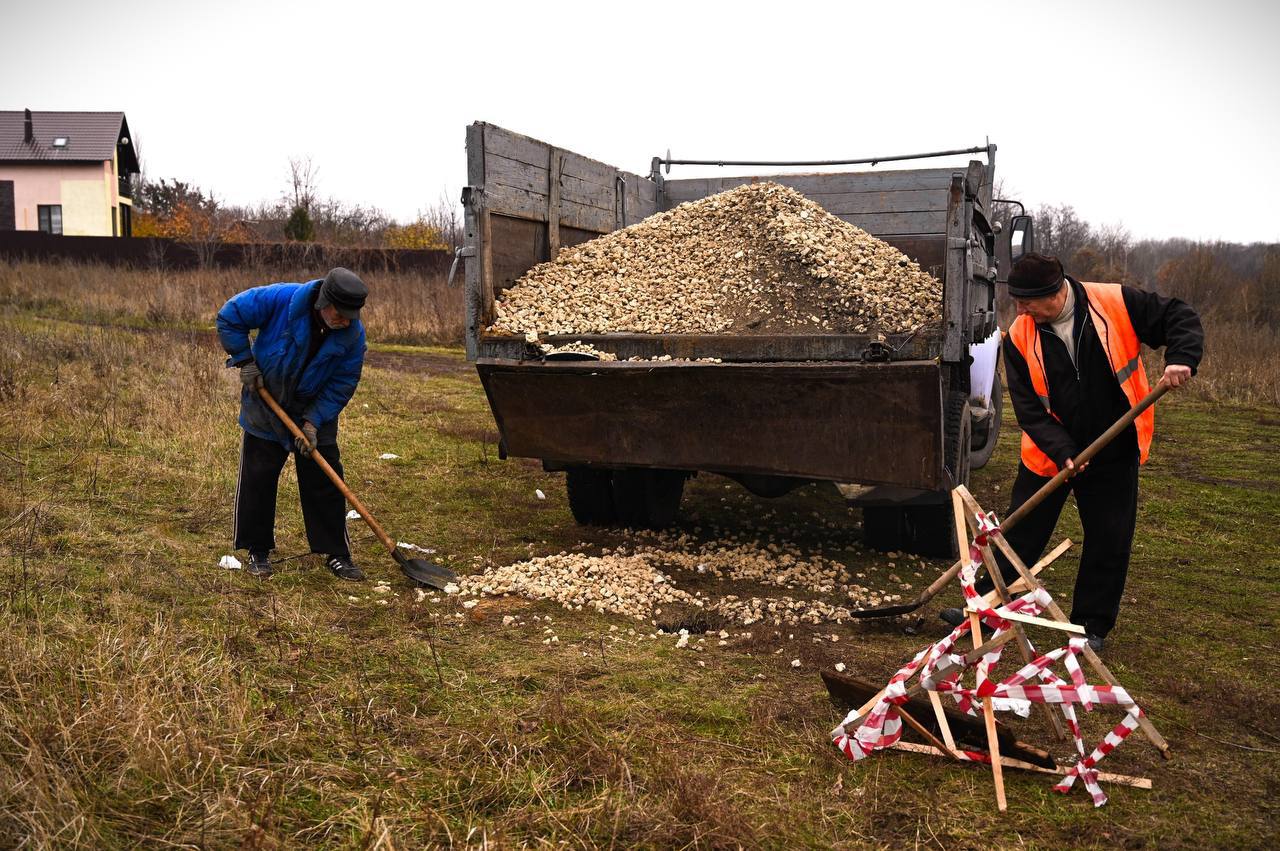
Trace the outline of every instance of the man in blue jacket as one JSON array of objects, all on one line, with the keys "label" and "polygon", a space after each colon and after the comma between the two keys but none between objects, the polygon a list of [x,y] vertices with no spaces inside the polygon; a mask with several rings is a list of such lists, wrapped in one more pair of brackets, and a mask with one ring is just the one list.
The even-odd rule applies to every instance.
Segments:
[{"label": "man in blue jacket", "polygon": [[[367,287],[356,274],[342,267],[332,269],[324,279],[304,283],[279,283],[250,289],[229,299],[216,315],[220,343],[229,355],[227,367],[239,367],[242,384],[240,423],[243,433],[235,506],[234,547],[249,550],[248,572],[254,576],[270,577],[278,477],[291,450],[298,454],[296,465],[305,528],[311,551],[325,555],[328,568],[339,578],[355,581],[364,580],[364,573],[352,562],[345,518],[346,506],[343,495],[316,464],[304,459],[315,448],[341,477],[343,472],[337,440],[339,414],[352,398],[361,374],[366,347],[365,334],[358,315],[367,297]],[[295,439],[256,392],[264,385],[306,435],[310,445]],[[258,330],[252,344],[248,334]]]}]

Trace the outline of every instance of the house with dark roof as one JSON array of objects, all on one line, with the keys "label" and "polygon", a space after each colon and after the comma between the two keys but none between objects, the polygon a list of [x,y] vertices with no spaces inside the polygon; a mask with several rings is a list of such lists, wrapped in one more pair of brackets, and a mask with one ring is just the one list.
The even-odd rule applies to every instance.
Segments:
[{"label": "house with dark roof", "polygon": [[140,171],[136,147],[123,112],[26,111],[0,111],[0,230],[37,230],[53,234],[105,236],[131,236],[132,227],[131,177]]}]

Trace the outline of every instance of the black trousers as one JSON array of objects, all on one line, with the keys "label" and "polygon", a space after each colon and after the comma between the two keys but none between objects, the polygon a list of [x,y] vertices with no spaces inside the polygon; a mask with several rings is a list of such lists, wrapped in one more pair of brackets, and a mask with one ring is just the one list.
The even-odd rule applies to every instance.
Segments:
[{"label": "black trousers", "polygon": [[[307,537],[312,553],[350,557],[350,546],[346,528],[346,504],[344,496],[315,462],[285,448],[279,443],[243,432],[243,437],[235,505],[234,548],[257,553],[268,553],[275,548],[274,528],[278,480],[288,455],[295,454],[301,504]],[[319,446],[317,450],[341,478],[343,474],[338,445]]]},{"label": "black trousers", "polygon": [[[1083,547],[1074,592],[1071,621],[1100,636],[1106,636],[1115,625],[1123,595],[1136,523],[1139,463],[1135,457],[1132,462],[1094,466],[1069,480],[1034,509],[1007,534],[1006,538],[1015,552],[1029,567],[1042,555],[1052,535],[1069,492],[1074,493],[1084,533]],[[1037,475],[1020,463],[1011,497],[1010,514],[1050,479]],[[1019,575],[1005,557],[996,550],[997,560],[1007,584],[1013,582]],[[975,586],[980,593],[988,593],[994,585],[986,575]]]}]

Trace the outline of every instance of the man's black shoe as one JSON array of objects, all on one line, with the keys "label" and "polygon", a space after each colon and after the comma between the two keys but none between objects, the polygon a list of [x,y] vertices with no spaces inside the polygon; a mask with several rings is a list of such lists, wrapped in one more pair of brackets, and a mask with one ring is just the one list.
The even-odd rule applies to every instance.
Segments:
[{"label": "man's black shoe", "polygon": [[249,560],[246,571],[249,575],[264,578],[270,577],[273,573],[273,569],[269,559],[269,555],[261,553],[250,553]]},{"label": "man's black shoe", "polygon": [[351,561],[350,557],[334,556],[329,556],[327,560],[327,566],[336,577],[351,581],[362,581],[366,578],[364,572]]},{"label": "man's black shoe", "polygon": [[967,616],[964,610],[960,608],[945,608],[939,612],[939,618],[952,627],[958,627],[967,620]]},{"label": "man's black shoe", "polygon": [[1104,647],[1104,637],[1093,633],[1086,633],[1086,641],[1088,646],[1097,654],[1102,654]]}]

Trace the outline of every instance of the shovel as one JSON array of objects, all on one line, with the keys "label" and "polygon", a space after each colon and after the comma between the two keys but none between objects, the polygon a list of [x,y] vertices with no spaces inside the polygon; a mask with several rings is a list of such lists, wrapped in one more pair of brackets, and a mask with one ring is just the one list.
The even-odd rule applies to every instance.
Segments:
[{"label": "shovel", "polygon": [[[1150,393],[1134,406],[1073,459],[1077,469],[1090,460],[1135,420],[1140,415],[1172,388],[1162,379]],[[919,609],[955,579],[966,560],[962,553],[962,557],[941,575],[913,602],[886,607],[850,611],[850,617],[860,619],[899,616]],[[1000,531],[1005,534],[1046,498],[1063,484],[1075,472],[1064,467],[1025,502],[1000,523]]]},{"label": "shovel", "polygon": [[[446,567],[420,558],[409,558],[404,555],[370,512],[354,494],[313,445],[310,457],[325,473],[365,521],[388,551],[407,577],[423,585],[443,590],[447,584],[456,581],[457,575]],[[264,386],[257,391],[268,406],[286,426],[295,437],[307,442],[305,435],[275,400]]]}]

